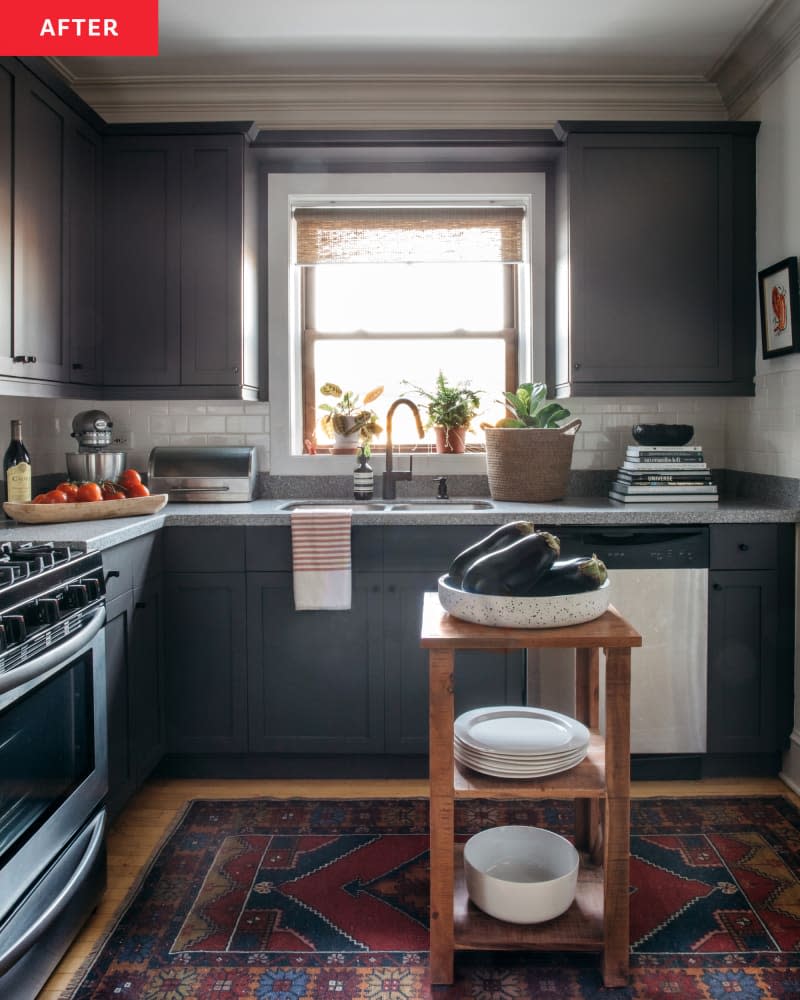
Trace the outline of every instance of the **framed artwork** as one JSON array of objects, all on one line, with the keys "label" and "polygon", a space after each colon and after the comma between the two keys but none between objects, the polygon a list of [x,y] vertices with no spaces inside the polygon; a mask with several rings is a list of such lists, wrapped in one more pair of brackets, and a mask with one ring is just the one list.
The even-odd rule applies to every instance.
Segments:
[{"label": "framed artwork", "polygon": [[798,325],[800,325],[800,310],[798,306],[798,264],[797,257],[790,257],[759,272],[759,289],[762,343],[762,356],[767,358],[798,351]]}]

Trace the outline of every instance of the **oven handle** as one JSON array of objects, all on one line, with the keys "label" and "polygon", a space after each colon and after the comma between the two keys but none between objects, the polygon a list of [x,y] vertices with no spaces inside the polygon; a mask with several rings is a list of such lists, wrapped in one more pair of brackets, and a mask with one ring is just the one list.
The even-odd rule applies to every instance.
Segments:
[{"label": "oven handle", "polygon": [[84,649],[100,630],[105,622],[106,612],[105,606],[101,606],[80,630],[72,635],[67,640],[52,647],[42,654],[21,666],[0,675],[0,695],[38,678],[53,668],[73,657]]},{"label": "oven handle", "polygon": [[77,889],[94,863],[103,845],[106,813],[104,809],[94,818],[86,829],[92,831],[91,838],[84,854],[71,876],[61,891],[41,915],[0,957],[0,976],[6,973],[44,934],[70,902]]}]

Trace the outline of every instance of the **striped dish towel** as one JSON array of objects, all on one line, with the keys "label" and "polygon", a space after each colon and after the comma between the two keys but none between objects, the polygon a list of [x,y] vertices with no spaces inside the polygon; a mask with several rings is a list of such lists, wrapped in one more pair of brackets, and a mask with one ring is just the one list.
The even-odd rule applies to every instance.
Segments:
[{"label": "striped dish towel", "polygon": [[351,508],[305,508],[291,512],[294,604],[296,610],[350,610],[352,590],[351,565]]}]

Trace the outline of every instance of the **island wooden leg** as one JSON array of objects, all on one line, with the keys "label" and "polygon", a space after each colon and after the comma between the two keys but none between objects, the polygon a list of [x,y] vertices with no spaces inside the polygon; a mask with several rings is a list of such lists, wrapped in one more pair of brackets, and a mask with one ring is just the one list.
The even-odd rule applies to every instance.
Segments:
[{"label": "island wooden leg", "polygon": [[629,975],[629,955],[630,803],[630,648],[606,650],[606,775],[607,793],[605,817],[604,870],[605,887],[604,946],[602,965],[603,980],[606,987],[627,986]]},{"label": "island wooden leg", "polygon": [[429,652],[429,723],[430,737],[429,760],[430,788],[430,971],[432,985],[452,984],[454,976],[454,923],[453,919],[454,873],[454,805],[453,782],[454,773],[453,732],[454,717],[453,692],[454,650],[432,648]]},{"label": "island wooden leg", "polygon": [[[595,732],[599,727],[599,650],[595,648],[577,648],[576,653],[576,681],[575,685],[576,707],[576,718]],[[587,852],[591,861],[598,865],[602,859],[602,842],[600,818],[600,802],[596,799],[585,799],[575,801],[575,842],[579,850]]]}]

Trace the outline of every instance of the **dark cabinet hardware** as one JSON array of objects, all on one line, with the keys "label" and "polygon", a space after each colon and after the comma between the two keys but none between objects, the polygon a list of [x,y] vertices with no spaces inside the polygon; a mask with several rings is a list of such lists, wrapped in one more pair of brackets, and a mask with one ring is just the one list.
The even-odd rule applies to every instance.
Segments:
[{"label": "dark cabinet hardware", "polygon": [[745,543],[741,543],[738,545],[738,549],[743,552],[748,551],[749,549],[749,545]]},{"label": "dark cabinet hardware", "polygon": [[106,573],[105,578],[106,585],[110,579],[115,578],[120,578],[120,572],[115,570],[111,570]]},{"label": "dark cabinet hardware", "polygon": [[722,585],[718,583],[714,583],[713,586],[713,590],[717,591],[721,591],[723,589]]},{"label": "dark cabinet hardware", "polygon": [[79,370],[83,370],[83,364],[79,363],[72,363],[71,368],[72,366],[72,369],[77,371]]},{"label": "dark cabinet hardware", "polygon": [[15,355],[12,360],[16,363],[29,364],[36,363],[37,359],[35,355]]},{"label": "dark cabinet hardware", "polygon": [[147,603],[146,602],[138,601],[139,602],[135,602],[134,607],[137,610],[141,610],[146,608],[147,607]]}]

